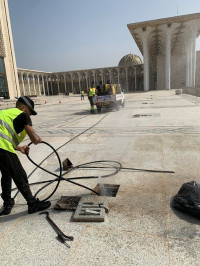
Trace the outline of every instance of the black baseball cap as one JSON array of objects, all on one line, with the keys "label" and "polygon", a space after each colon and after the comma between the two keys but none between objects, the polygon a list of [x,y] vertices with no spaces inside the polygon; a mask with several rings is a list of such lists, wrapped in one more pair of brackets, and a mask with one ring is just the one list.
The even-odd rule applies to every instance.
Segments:
[{"label": "black baseball cap", "polygon": [[33,115],[37,115],[37,113],[34,109],[34,102],[27,96],[21,96],[23,97],[19,97],[18,100],[19,102],[23,103],[23,104],[28,106],[30,108],[32,116]]}]

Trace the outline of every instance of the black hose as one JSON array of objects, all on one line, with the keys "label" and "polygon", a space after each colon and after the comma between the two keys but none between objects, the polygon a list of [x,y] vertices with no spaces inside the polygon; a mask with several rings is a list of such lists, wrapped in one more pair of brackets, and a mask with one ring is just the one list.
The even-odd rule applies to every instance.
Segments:
[{"label": "black hose", "polygon": [[[98,178],[98,176],[92,176],[64,178],[63,176],[74,170],[79,169],[93,169],[91,168],[99,169],[106,168],[104,169],[114,168],[115,170],[113,173],[105,175],[101,175],[103,178],[111,176],[117,174],[120,170],[124,170],[145,171],[149,172],[168,173],[174,173],[173,171],[169,171],[151,170],[146,169],[126,168],[122,167],[121,163],[114,161],[109,160],[95,161],[78,165],[69,169],[69,170],[64,173],[62,173],[62,167],[60,158],[57,152],[58,150],[64,146],[89,130],[101,122],[101,120],[105,118],[108,114],[107,114],[92,126],[88,128],[71,139],[63,144],[55,150],[49,143],[43,141],[42,143],[46,144],[47,145],[51,148],[52,148],[53,152],[51,153],[44,159],[38,164],[37,164],[27,155],[28,159],[36,166],[33,170],[28,176],[28,178],[35,172],[37,168],[39,168],[44,171],[56,177],[57,178],[47,181],[41,181],[28,184],[30,185],[46,184],[40,188],[36,193],[35,196],[37,196],[40,191],[41,191],[48,186],[55,182],[57,182],[57,183],[54,189],[48,197],[43,200],[44,201],[50,198],[56,191],[61,181],[66,181],[84,188],[89,190],[98,195],[100,195],[99,193],[92,189],[88,187],[72,181],[73,180],[89,179]],[[59,175],[56,174],[49,171],[42,167],[41,166],[42,163],[53,154],[54,153],[55,153],[58,159],[59,165],[59,171],[60,171]],[[97,163],[114,163],[118,165],[116,166],[87,166],[92,164],[96,164]],[[13,198],[15,198],[19,192],[18,190]],[[12,189],[12,192],[13,191],[17,190],[17,188]],[[32,142],[28,144],[29,147],[32,143]]]},{"label": "black hose", "polygon": [[[105,115],[96,123],[82,132],[77,135],[71,139],[66,142],[56,149],[56,151],[57,151],[64,146],[75,139],[81,135],[85,133],[94,127],[102,121],[108,114]],[[54,151],[51,153],[39,163],[39,165],[38,165],[34,163],[36,166],[28,176],[27,178],[29,179],[30,176],[36,171],[39,166],[54,153]],[[34,183],[30,184],[33,185],[44,183],[46,182],[47,183],[46,181],[42,182]],[[19,189],[14,196],[13,198],[15,199],[19,192]],[[15,188],[10,191],[14,191],[18,189],[16,188]],[[72,171],[70,170],[70,168],[68,172]],[[46,171],[47,172],[45,168],[44,171]],[[52,174],[54,175],[53,172]],[[36,194],[38,194],[37,192]]]},{"label": "black hose", "polygon": [[[49,143],[43,141],[40,143],[43,143],[47,145],[53,150],[57,157],[59,164],[59,168],[60,174],[55,176],[57,176],[57,179],[52,182],[57,181],[56,187],[55,187],[53,191],[45,200],[49,199],[56,191],[58,187],[62,177],[62,166],[60,158],[57,152]],[[53,175],[55,175],[55,174],[50,172],[42,167],[37,165],[29,156],[30,155],[26,154],[28,159],[35,165],[44,171],[45,171]],[[32,142],[27,145],[29,146],[33,143]],[[49,186],[49,183],[48,184]]]},{"label": "black hose", "polygon": [[[121,163],[117,161],[105,160],[98,161],[94,161],[86,163],[81,164],[74,167],[69,168],[66,172],[62,173],[62,166],[61,161],[56,149],[53,148],[49,143],[42,141],[41,143],[45,144],[51,148],[56,155],[59,163],[59,175],[52,172],[42,167],[41,166],[41,162],[39,165],[32,160],[28,154],[27,153],[27,157],[36,167],[37,168],[33,170],[31,174],[38,168],[56,177],[56,178],[51,180],[45,181],[41,181],[28,184],[31,186],[33,185],[44,184],[46,184],[40,188],[36,193],[34,196],[36,197],[42,190],[50,185],[55,182],[57,182],[56,186],[55,187],[48,197],[47,197],[42,201],[45,201],[51,197],[56,191],[61,181],[66,181],[84,188],[98,195],[101,195],[98,192],[88,187],[73,181],[73,180],[90,179],[98,178],[98,176],[72,177],[66,178],[62,177],[64,176],[70,172],[77,169],[107,169],[111,168],[116,170],[113,173],[105,175],[101,175],[101,178],[103,178],[111,176],[116,174],[121,170],[132,170],[153,172],[174,173],[173,171],[150,170],[146,169],[128,168],[122,167]],[[98,163],[102,164],[103,163],[109,163],[109,166],[91,166],[91,164],[98,164]],[[110,162],[111,163],[117,164],[117,166],[110,166]],[[13,188],[12,191],[16,190],[18,188]],[[32,143],[32,142],[28,144],[29,147]],[[14,199],[17,195],[17,193],[14,197]]]}]

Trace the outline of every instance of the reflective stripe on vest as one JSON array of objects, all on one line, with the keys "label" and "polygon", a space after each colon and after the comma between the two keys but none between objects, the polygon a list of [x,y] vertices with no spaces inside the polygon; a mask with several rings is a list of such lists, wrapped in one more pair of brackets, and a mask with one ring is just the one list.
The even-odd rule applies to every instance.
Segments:
[{"label": "reflective stripe on vest", "polygon": [[[15,146],[17,146],[19,143],[18,139],[16,137],[14,132],[10,126],[10,125],[5,122],[2,120],[0,120],[0,124],[4,126],[10,133],[12,136]],[[13,144],[12,140],[7,136],[5,134],[1,133],[1,137],[2,137],[7,140]],[[2,136],[3,134],[4,136],[4,137]]]},{"label": "reflective stripe on vest", "polygon": [[10,138],[5,134],[1,132],[0,133],[0,137],[1,137],[5,139],[11,143],[13,145],[14,144]]},{"label": "reflective stripe on vest", "polygon": [[25,129],[19,134],[16,133],[13,123],[14,119],[23,112],[17,108],[12,108],[8,109],[5,109],[0,111],[0,149],[3,149],[10,152],[17,154],[15,150],[16,146],[17,146],[22,142],[26,135],[26,131]]}]

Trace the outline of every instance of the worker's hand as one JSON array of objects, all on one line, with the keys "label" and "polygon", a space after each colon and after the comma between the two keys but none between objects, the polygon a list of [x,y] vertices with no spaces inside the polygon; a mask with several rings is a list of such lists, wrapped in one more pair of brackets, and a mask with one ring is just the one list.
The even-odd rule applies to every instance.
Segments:
[{"label": "worker's hand", "polygon": [[16,150],[17,150],[24,154],[29,154],[30,147],[26,145],[22,146],[17,146]]}]

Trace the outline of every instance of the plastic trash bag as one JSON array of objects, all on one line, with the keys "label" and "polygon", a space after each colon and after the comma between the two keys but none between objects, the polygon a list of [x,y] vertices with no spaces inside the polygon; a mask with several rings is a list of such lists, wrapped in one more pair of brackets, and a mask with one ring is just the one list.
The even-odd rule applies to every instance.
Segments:
[{"label": "plastic trash bag", "polygon": [[187,183],[184,183],[178,192],[175,196],[172,201],[171,206],[181,211],[189,214],[195,217],[200,219],[200,185],[198,184],[194,181],[191,181]]}]

